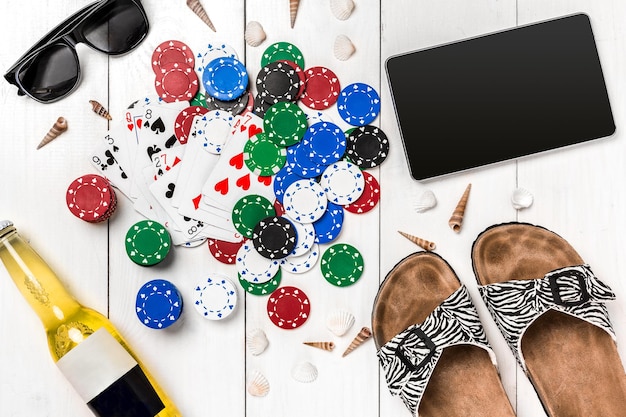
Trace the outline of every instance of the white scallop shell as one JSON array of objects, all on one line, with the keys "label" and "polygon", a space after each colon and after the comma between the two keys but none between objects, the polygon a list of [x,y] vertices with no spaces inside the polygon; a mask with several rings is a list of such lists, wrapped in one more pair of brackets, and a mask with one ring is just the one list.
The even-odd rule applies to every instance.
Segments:
[{"label": "white scallop shell", "polygon": [[356,49],[354,45],[350,39],[345,35],[338,35],[335,40],[333,48],[334,55],[338,60],[345,61],[351,57],[355,53]]},{"label": "white scallop shell", "polygon": [[352,13],[355,6],[354,0],[330,0],[330,8],[333,14],[337,19],[342,20],[347,20]]},{"label": "white scallop shell", "polygon": [[355,321],[355,318],[352,313],[344,310],[335,310],[328,314],[326,323],[327,327],[331,332],[337,336],[343,336],[353,325]]},{"label": "white scallop shell", "polygon": [[265,333],[262,329],[256,328],[249,331],[246,338],[246,344],[248,349],[251,354],[257,356],[264,352],[267,347],[269,342]]},{"label": "white scallop shell", "polygon": [[534,198],[532,194],[527,190],[523,188],[517,187],[513,192],[511,198],[511,202],[514,208],[518,210],[530,207],[532,205]]},{"label": "white scallop shell", "polygon": [[425,190],[421,195],[414,204],[414,208],[416,212],[421,213],[435,207],[437,203],[436,195],[430,190]]},{"label": "white scallop shell", "polygon": [[244,35],[244,38],[247,44],[253,47],[259,46],[266,38],[266,34],[262,26],[259,22],[255,21],[251,21],[247,24]]},{"label": "white scallop shell", "polygon": [[250,395],[258,397],[262,397],[268,394],[270,387],[269,381],[267,379],[263,374],[258,371],[253,371],[250,376],[249,381],[247,385],[247,390]]},{"label": "white scallop shell", "polygon": [[318,370],[314,365],[309,362],[304,361],[297,364],[293,367],[291,374],[293,378],[297,381],[305,383],[313,382],[317,378],[318,374]]}]

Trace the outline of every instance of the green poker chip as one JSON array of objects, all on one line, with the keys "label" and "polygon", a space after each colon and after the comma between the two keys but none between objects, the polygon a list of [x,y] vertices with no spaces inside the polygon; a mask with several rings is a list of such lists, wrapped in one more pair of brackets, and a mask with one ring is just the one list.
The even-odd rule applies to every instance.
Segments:
[{"label": "green poker chip", "polygon": [[343,243],[338,243],[328,248],[322,256],[320,266],[322,274],[328,282],[336,286],[343,287],[351,285],[358,281],[363,272],[364,262],[360,252],[353,246]]},{"label": "green poker chip", "polygon": [[305,68],[303,55],[299,48],[288,42],[277,42],[267,47],[263,54],[261,60],[261,67],[264,67],[271,62],[285,60],[295,62],[301,68]]},{"label": "green poker chip", "polygon": [[275,209],[272,202],[260,195],[253,194],[242,197],[235,204],[232,213],[232,220],[235,228],[243,237],[252,238],[255,226],[262,220],[270,216],[275,216]]},{"label": "green poker chip", "polygon": [[262,296],[268,295],[270,294],[279,287],[282,277],[281,269],[278,269],[277,273],[269,281],[262,283],[254,283],[249,281],[245,279],[238,273],[238,277],[240,284],[245,291],[253,295]]},{"label": "green poker chip", "polygon": [[165,259],[170,250],[171,244],[171,239],[169,234],[165,227],[156,221],[148,220],[143,220],[136,223],[128,229],[125,240],[125,245],[126,251],[130,259],[135,263],[142,266],[149,266],[157,264]]},{"label": "green poker chip", "polygon": [[285,147],[281,147],[268,138],[265,133],[258,133],[250,138],[244,146],[243,155],[245,164],[255,175],[262,176],[270,176],[275,174],[285,165],[287,152]]},{"label": "green poker chip", "polygon": [[278,102],[270,107],[266,112],[264,116],[264,130],[268,138],[278,145],[284,147],[293,145],[301,141],[308,127],[307,118],[305,112],[294,103],[290,102]]}]

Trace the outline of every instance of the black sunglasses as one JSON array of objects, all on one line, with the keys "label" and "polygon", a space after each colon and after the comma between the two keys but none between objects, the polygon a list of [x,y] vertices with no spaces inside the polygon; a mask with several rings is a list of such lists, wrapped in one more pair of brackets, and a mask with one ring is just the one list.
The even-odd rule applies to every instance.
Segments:
[{"label": "black sunglasses", "polygon": [[148,34],[149,26],[148,20],[140,0],[100,0],[83,8],[58,25],[41,39],[8,70],[4,77],[10,83],[18,87],[18,95],[26,95],[41,103],[48,103],[56,101],[70,94],[79,84],[81,74],[78,56],[74,45],[83,43],[98,51],[111,55],[119,55],[129,52],[141,43]]}]

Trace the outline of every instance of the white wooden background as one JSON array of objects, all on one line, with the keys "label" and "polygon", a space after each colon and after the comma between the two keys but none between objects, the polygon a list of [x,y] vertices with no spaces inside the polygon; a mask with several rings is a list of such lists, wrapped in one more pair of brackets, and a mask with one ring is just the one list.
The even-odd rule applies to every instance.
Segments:
[{"label": "white wooden background", "polygon": [[[289,27],[288,0],[202,0],[218,32],[214,33],[189,11],[184,0],[144,0],[151,25],[150,35],[138,49],[124,57],[108,58],[81,45],[78,49],[84,77],[79,89],[59,103],[43,105],[15,94],[15,87],[0,82],[0,217],[12,220],[80,301],[108,315],[174,400],[185,417],[218,415],[258,417],[279,416],[409,416],[401,400],[391,397],[380,372],[372,340],[343,359],[340,354],[360,327],[369,326],[372,304],[380,281],[396,262],[418,248],[397,234],[398,229],[436,241],[438,253],[449,261],[474,298],[499,361],[503,383],[518,416],[541,417],[545,415],[530,384],[520,370],[480,300],[471,267],[470,248],[475,236],[491,224],[517,220],[543,225],[567,238],[599,276],[613,287],[619,299],[608,306],[617,332],[620,354],[626,359],[626,263],[624,255],[626,224],[626,145],[621,128],[625,121],[626,3],[621,0],[357,0],[353,15],[344,22],[332,17],[328,0],[302,0],[294,29]],[[317,269],[300,276],[285,274],[283,284],[300,286],[312,300],[311,318],[303,327],[289,332],[275,327],[265,315],[266,298],[247,295],[239,287],[239,310],[225,322],[206,321],[189,304],[176,331],[153,331],[136,320],[133,300],[141,283],[160,277],[176,283],[185,298],[190,301],[195,280],[212,271],[225,273],[236,279],[234,267],[215,262],[205,245],[191,249],[176,248],[165,265],[142,269],[128,260],[122,244],[127,227],[142,218],[122,197],[116,214],[108,223],[96,225],[81,222],[68,212],[64,196],[70,181],[84,173],[94,173],[87,156],[107,130],[108,122],[92,113],[88,100],[100,100],[118,120],[128,103],[154,91],[150,55],[159,42],[175,38],[200,51],[208,41],[224,41],[235,48],[253,76],[259,71],[263,48],[276,41],[291,41],[303,51],[307,66],[320,65],[334,69],[343,85],[363,81],[376,87],[382,96],[382,112],[376,122],[391,138],[391,153],[380,169],[372,171],[382,186],[382,201],[376,209],[362,216],[348,215],[339,240],[357,246],[365,257],[365,273],[355,286],[336,289],[325,282]],[[382,63],[390,55],[576,12],[590,14],[618,130],[613,137],[594,143],[456,175],[424,184],[409,177]],[[50,359],[41,325],[14,287],[4,268],[0,272],[0,417],[65,416],[86,417],[91,415]],[[4,71],[49,28],[89,2],[85,0],[31,1],[5,0],[0,18],[0,68]],[[327,312],[337,308],[349,309],[357,318],[352,331],[339,339],[324,327]],[[446,222],[468,182],[473,184],[463,229],[458,235],[450,230]],[[246,374],[256,369],[267,375],[272,392],[264,398],[250,397],[245,390]],[[260,357],[245,352],[245,331],[257,327],[265,329],[271,345]],[[292,366],[303,359],[317,365],[320,377],[310,385],[297,382],[289,376]],[[358,52],[347,62],[335,60],[331,48],[338,34],[349,35]],[[69,130],[55,142],[39,150],[34,149],[59,115],[68,118]],[[244,25],[252,20],[260,21],[269,37],[256,49],[244,44]],[[535,195],[533,207],[517,213],[508,200],[515,186],[524,186]],[[411,206],[426,188],[435,192],[439,204],[432,210],[418,215]],[[333,340],[338,347],[331,354],[302,345],[305,340]]]}]

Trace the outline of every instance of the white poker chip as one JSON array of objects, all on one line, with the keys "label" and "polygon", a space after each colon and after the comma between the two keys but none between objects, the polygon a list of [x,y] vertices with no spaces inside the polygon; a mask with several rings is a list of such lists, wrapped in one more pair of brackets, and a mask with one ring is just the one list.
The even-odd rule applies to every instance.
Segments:
[{"label": "white poker chip", "polygon": [[224,275],[213,273],[211,275],[196,286],[194,292],[194,305],[197,311],[204,317],[211,320],[220,320],[225,318],[232,314],[236,307],[237,303],[237,295],[236,288],[232,281]]},{"label": "white poker chip", "polygon": [[249,282],[256,284],[264,283],[272,279],[276,274],[280,267],[280,261],[273,259],[269,259],[259,254],[254,246],[252,241],[247,241],[238,250],[236,258],[236,265],[237,271],[242,278]]},{"label": "white poker chip", "polygon": [[325,192],[321,185],[313,179],[303,179],[294,182],[286,189],[283,198],[283,206],[287,215],[294,220],[301,223],[312,223],[320,218],[325,212],[328,202]]},{"label": "white poker chip", "polygon": [[234,116],[230,113],[222,110],[212,110],[201,116],[196,116],[194,123],[194,131],[190,134],[195,135],[196,140],[199,140],[205,150],[213,154],[220,154],[228,137],[231,130]]},{"label": "white poker chip", "polygon": [[[235,49],[231,46],[222,42],[210,42],[203,52],[197,53],[195,61],[196,63],[196,70],[199,80],[201,80],[206,65],[214,59],[224,57],[229,57],[238,59],[238,55]],[[204,92],[205,90],[204,83],[199,82],[200,91]]]},{"label": "white poker chip", "polygon": [[296,230],[297,236],[296,245],[292,251],[288,256],[294,256],[296,257],[302,255],[310,250],[314,244],[316,235],[314,226],[310,223],[301,223],[293,220],[294,229]]},{"label": "white poker chip", "polygon": [[338,161],[328,166],[321,175],[320,184],[324,190],[329,201],[339,205],[345,205],[350,204],[357,200],[362,195],[364,188],[364,175],[359,167],[347,161]]},{"label": "white poker chip", "polygon": [[295,256],[291,255],[283,259],[281,263],[281,268],[286,271],[297,274],[305,273],[315,266],[320,256],[319,245],[316,243],[314,243],[309,250],[299,256]]}]

